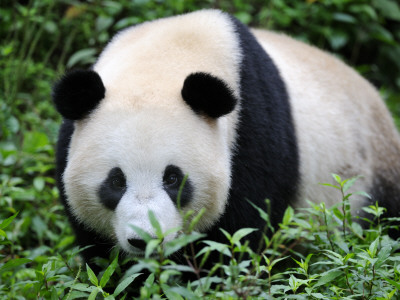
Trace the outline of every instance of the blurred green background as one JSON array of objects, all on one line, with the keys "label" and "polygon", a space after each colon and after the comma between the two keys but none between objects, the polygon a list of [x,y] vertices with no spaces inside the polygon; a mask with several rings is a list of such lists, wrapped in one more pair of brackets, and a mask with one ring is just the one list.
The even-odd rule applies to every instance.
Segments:
[{"label": "blurred green background", "polygon": [[[46,262],[48,257],[71,245],[73,236],[59,203],[54,178],[54,146],[61,119],[54,110],[51,100],[51,87],[55,80],[68,69],[89,67],[113,35],[120,29],[146,21],[205,8],[219,8],[232,14],[250,26],[265,28],[281,31],[334,53],[356,69],[379,89],[399,125],[400,107],[400,6],[397,0],[311,0],[297,1],[267,0],[201,1],[191,0],[149,1],[145,0],[99,1],[54,1],[50,0],[14,1],[1,0],[0,11],[0,110],[0,222],[18,212],[12,226],[0,230],[0,264],[19,257],[28,257],[38,264]],[[7,277],[8,284],[14,282]]]}]

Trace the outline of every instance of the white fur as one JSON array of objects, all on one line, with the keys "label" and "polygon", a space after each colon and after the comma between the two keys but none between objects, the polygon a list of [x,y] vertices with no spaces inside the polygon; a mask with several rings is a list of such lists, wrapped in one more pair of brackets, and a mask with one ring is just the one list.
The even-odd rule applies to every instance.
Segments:
[{"label": "white fur", "polygon": [[[400,149],[399,137],[388,112],[377,92],[370,84],[353,70],[337,59],[318,49],[292,39],[284,35],[261,30],[252,30],[256,37],[277,66],[286,85],[289,94],[292,113],[294,121],[300,154],[300,167],[301,179],[298,201],[294,204],[304,208],[306,199],[331,205],[341,199],[339,192],[320,185],[318,183],[333,183],[330,173],[336,173],[346,178],[359,175],[364,176],[356,182],[353,191],[369,191],[375,171],[400,168],[398,156]],[[362,197],[353,196],[353,208],[356,212],[364,203]]]},{"label": "white fur", "polygon": [[[148,210],[154,212],[164,231],[182,225],[181,215],[162,187],[163,173],[167,165],[177,165],[189,177],[194,189],[193,199],[182,213],[190,209],[198,212],[203,208],[207,208],[207,214],[198,224],[198,230],[204,230],[214,224],[224,210],[230,185],[230,168],[231,150],[234,140],[237,112],[215,120],[206,119],[195,114],[179,95],[185,78],[193,72],[207,72],[224,79],[238,97],[239,93],[239,66],[241,57],[239,45],[227,16],[217,11],[204,11],[147,23],[125,30],[116,36],[105,50],[94,67],[101,77],[106,88],[106,95],[96,110],[87,119],[76,122],[64,177],[66,193],[73,212],[79,220],[97,232],[108,237],[112,235],[127,252],[135,252],[126,240],[137,236],[129,225],[134,224],[155,236],[148,218]],[[97,189],[113,167],[120,167],[127,178],[127,190],[114,212],[107,209],[101,204],[97,196]]]},{"label": "white fur", "polygon": [[[119,244],[125,251],[130,252],[135,251],[128,242],[128,239],[135,238],[140,239],[140,236],[128,225],[133,225],[142,229],[155,237],[154,231],[149,221],[148,212],[152,211],[159,222],[163,232],[173,228],[179,228],[182,224],[180,215],[176,208],[172,203],[167,193],[158,187],[148,187],[149,183],[145,182],[138,191],[131,189],[123,196],[116,209],[116,216],[113,220],[113,227],[117,237]],[[172,234],[170,234],[164,239],[164,243],[175,238],[177,231]],[[149,179],[145,177],[140,179],[142,180]]]},{"label": "white fur", "polygon": [[[181,168],[189,177],[194,187],[193,199],[184,210],[192,209],[197,212],[204,207],[208,211],[197,227],[201,232],[215,223],[224,211],[230,186],[232,149],[234,145],[239,105],[234,112],[215,121],[198,116],[184,103],[180,93],[185,78],[192,72],[208,72],[225,80],[238,98],[240,93],[239,74],[241,59],[240,46],[232,24],[226,15],[217,11],[207,10],[176,17],[149,22],[123,31],[112,40],[100,57],[93,69],[99,73],[106,88],[106,95],[96,110],[86,119],[76,122],[71,142],[64,182],[68,201],[76,217],[90,228],[107,237],[114,237],[127,252],[135,253],[126,240],[138,237],[129,225],[133,224],[155,235],[147,217],[149,209],[154,212],[164,231],[182,225],[182,217],[162,187],[162,177],[166,166],[172,164]],[[330,173],[337,172],[344,176],[364,175],[355,188],[365,190],[370,186],[374,169],[400,168],[396,153],[400,149],[398,136],[387,111],[375,90],[364,80],[344,64],[321,51],[284,36],[257,29],[254,33],[278,67],[288,90],[299,145],[301,179],[297,205],[304,205],[304,198],[334,204],[341,197],[333,191],[319,186],[317,182],[330,182]],[[115,211],[108,210],[99,201],[97,191],[110,170],[119,166],[127,177],[127,190]],[[166,239],[174,239],[174,234]]]}]

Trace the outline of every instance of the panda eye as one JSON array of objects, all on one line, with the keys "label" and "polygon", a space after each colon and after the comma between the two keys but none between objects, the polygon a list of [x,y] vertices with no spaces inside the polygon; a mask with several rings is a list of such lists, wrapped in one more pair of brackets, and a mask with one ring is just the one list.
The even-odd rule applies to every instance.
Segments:
[{"label": "panda eye", "polygon": [[111,184],[113,189],[118,190],[124,190],[126,187],[126,183],[125,178],[124,178],[120,176],[115,176],[117,177],[112,178]]},{"label": "panda eye", "polygon": [[164,185],[170,186],[174,185],[178,182],[178,178],[177,174],[173,173],[166,175],[163,180]]},{"label": "panda eye", "polygon": [[182,172],[180,168],[176,166],[172,165],[168,165],[165,170],[164,172],[163,179],[163,186],[171,190],[172,189],[178,189],[184,177]]}]

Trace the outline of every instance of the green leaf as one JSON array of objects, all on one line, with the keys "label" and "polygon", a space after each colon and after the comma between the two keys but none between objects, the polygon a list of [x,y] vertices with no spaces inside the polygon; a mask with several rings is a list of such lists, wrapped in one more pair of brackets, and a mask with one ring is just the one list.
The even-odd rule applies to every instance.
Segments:
[{"label": "green leaf", "polygon": [[133,274],[122,280],[117,286],[113,294],[114,297],[118,296],[121,292],[125,290],[136,278],[142,274],[143,273],[136,273],[138,274]]},{"label": "green leaf", "polygon": [[311,293],[310,295],[318,299],[327,299],[326,296],[320,293]]},{"label": "green leaf", "polygon": [[350,11],[357,15],[361,15],[363,14],[373,21],[376,21],[378,18],[377,13],[373,7],[371,5],[365,4],[355,5],[355,4],[350,7]]},{"label": "green leaf", "polygon": [[235,17],[239,19],[242,23],[247,24],[249,24],[251,22],[252,18],[251,14],[248,13],[243,11],[238,11],[240,12],[235,13]]},{"label": "green leaf", "polygon": [[332,187],[340,190],[340,187],[332,184],[326,183],[319,183],[320,185],[325,186]]},{"label": "green leaf", "polygon": [[48,229],[47,223],[38,215],[37,215],[33,217],[32,222],[32,228],[38,235],[41,238]]},{"label": "green leaf", "polygon": [[357,23],[357,19],[355,18],[351,15],[344,13],[333,13],[333,19],[340,22],[346,23],[355,24]]},{"label": "green leaf", "polygon": [[20,128],[18,119],[13,116],[10,116],[6,121],[6,125],[9,130],[14,134],[16,134]]},{"label": "green leaf", "polygon": [[112,262],[107,268],[104,273],[100,281],[100,285],[103,289],[107,283],[114,272],[117,266],[118,262],[118,255],[117,255]]},{"label": "green leaf", "polygon": [[244,237],[255,231],[259,230],[255,228],[243,228],[234,233],[234,235],[232,237],[231,242],[232,244],[236,244]]},{"label": "green leaf", "polygon": [[395,282],[395,281],[388,278],[384,278],[384,279],[399,290],[400,290],[400,282]]},{"label": "green leaf", "polygon": [[43,271],[35,270],[36,279],[41,282],[45,281],[44,280],[44,273]]},{"label": "green leaf", "polygon": [[232,238],[232,237],[227,231],[222,228],[219,228],[219,229],[230,242],[231,242]]},{"label": "green leaf", "polygon": [[289,225],[293,218],[294,214],[294,209],[290,206],[289,205],[285,211],[283,218],[283,222],[282,220],[283,225]]},{"label": "green leaf", "polygon": [[169,286],[164,284],[163,287],[164,285],[163,291],[167,297],[167,299],[174,300],[184,300],[184,298],[176,292],[169,287]]},{"label": "green leaf", "polygon": [[303,280],[296,277],[292,275],[290,275],[289,282],[288,280],[289,285],[293,291],[294,292],[296,292],[298,288],[302,285],[307,284],[307,280]]},{"label": "green leaf", "polygon": [[371,244],[369,248],[368,254],[369,254],[371,258],[375,258],[378,247],[380,237],[379,237],[375,239]]},{"label": "green leaf", "polygon": [[16,213],[10,217],[2,221],[0,225],[0,229],[5,229],[14,219],[18,214],[20,212],[18,212]]},{"label": "green leaf", "polygon": [[349,188],[353,186],[355,182],[359,179],[359,176],[356,176],[349,179],[346,179],[344,182],[343,187],[343,191],[346,192]]},{"label": "green leaf", "polygon": [[67,68],[70,68],[78,64],[89,64],[95,62],[95,58],[96,50],[95,48],[85,48],[87,49],[82,49],[73,54],[69,59],[67,63]]},{"label": "green leaf", "polygon": [[378,214],[377,213],[377,211],[369,207],[362,207],[362,211],[363,210],[368,213],[374,215]]},{"label": "green leaf", "polygon": [[397,45],[394,43],[396,43],[393,35],[390,31],[383,27],[379,26],[376,26],[374,27],[373,36],[376,38],[382,41],[391,45]]},{"label": "green leaf", "polygon": [[16,258],[18,259],[13,259],[9,261],[0,267],[0,274],[5,271],[7,271],[13,269],[17,267],[25,264],[31,262],[31,260],[26,258]]},{"label": "green leaf", "polygon": [[43,177],[35,177],[33,181],[33,184],[36,190],[40,192],[43,191],[43,190],[45,186],[45,181]]},{"label": "green leaf", "polygon": [[160,240],[158,239],[153,239],[148,242],[147,243],[145,251],[145,257],[148,258],[152,255],[157,247],[160,244]]},{"label": "green leaf", "polygon": [[334,270],[330,270],[322,274],[320,278],[316,284],[313,286],[316,287],[321,286],[326,284],[332,281],[338,277],[344,274],[342,270],[332,269]]},{"label": "green leaf", "polygon": [[344,217],[344,216],[343,212],[339,209],[338,208],[334,208],[333,210],[333,214],[341,221],[343,221]]},{"label": "green leaf", "polygon": [[89,266],[90,265],[86,264],[87,272],[89,279],[93,285],[98,286],[98,280],[96,276],[92,270]]},{"label": "green leaf", "polygon": [[58,300],[59,298],[58,299],[57,289],[53,286],[51,289],[51,300]]},{"label": "green leaf", "polygon": [[181,235],[173,240],[169,241],[165,244],[165,253],[164,251],[165,256],[168,256],[174,253],[185,246],[201,238],[206,236],[206,234],[204,234],[196,232],[193,232],[189,235]]},{"label": "green leaf", "polygon": [[188,230],[188,232],[192,232],[194,229],[194,228],[198,223],[206,211],[205,207],[204,209],[203,207],[199,212],[192,220],[190,223]]},{"label": "green leaf", "polygon": [[129,224],[129,225],[144,241],[148,242],[153,239],[151,235],[139,227],[135,226],[136,225]]},{"label": "green leaf", "polygon": [[178,191],[177,200],[177,204],[178,210],[181,210],[181,198],[184,187],[188,178],[188,175],[186,174],[183,179],[181,183]]},{"label": "green leaf", "polygon": [[270,265],[271,266],[271,270],[273,266],[277,263],[290,257],[291,256],[286,256],[281,258],[275,259],[273,260]]},{"label": "green leaf", "polygon": [[204,253],[210,250],[212,251],[214,250],[224,254],[225,255],[230,257],[232,256],[228,248],[228,245],[221,243],[207,240],[202,242],[208,245],[208,247],[203,247],[196,256],[199,256]]},{"label": "green leaf", "polygon": [[[178,286],[170,287],[164,284],[163,283],[162,287],[164,291],[166,290],[175,292],[174,295],[177,295],[178,295],[184,298],[182,299],[201,300],[206,298],[204,297],[200,297],[200,296],[195,294],[194,292],[187,288],[183,286]],[[166,295],[170,298],[169,299],[176,299],[172,297],[170,297],[170,296],[174,296],[171,294],[170,295],[169,297],[168,294]]]},{"label": "green leaf", "polygon": [[100,16],[98,18],[97,16],[95,27],[96,25],[96,31],[100,32],[105,30],[110,27],[113,22],[113,18],[110,17]]},{"label": "green leaf", "polygon": [[90,294],[88,298],[88,300],[95,300],[97,295],[98,294],[100,290],[97,288],[95,288]]},{"label": "green leaf", "polygon": [[307,255],[305,262],[305,264],[309,265],[309,263],[311,259],[311,257],[314,255],[311,253]]},{"label": "green leaf", "polygon": [[80,283],[69,282],[70,283],[66,283],[65,286],[69,287],[70,285],[71,289],[84,292],[91,292],[95,289],[98,289],[94,286],[89,286],[88,284]]},{"label": "green leaf", "polygon": [[378,253],[377,257],[378,259],[375,264],[375,268],[377,269],[378,268],[384,263],[386,262],[386,261],[390,256],[392,251],[392,247],[390,246],[383,246]]},{"label": "green leaf", "polygon": [[155,232],[158,238],[162,239],[163,237],[163,233],[160,224],[155,216],[153,211],[149,210],[148,212],[148,216],[152,226],[155,230]]},{"label": "green leaf", "polygon": [[358,192],[354,192],[353,195],[360,195],[365,197],[369,199],[372,199],[371,194],[370,196],[367,192],[361,191],[356,191]]},{"label": "green leaf", "polygon": [[332,177],[336,180],[335,181],[341,185],[342,181],[341,177],[338,175],[333,173],[332,175],[331,173]]},{"label": "green leaf", "polygon": [[267,224],[270,223],[270,219],[268,213],[266,212],[262,209],[255,205],[251,202],[249,200],[249,202],[258,212],[260,216],[263,220],[267,222]]},{"label": "green leaf", "polygon": [[153,285],[155,278],[155,277],[154,273],[151,273],[148,277],[145,282],[145,284],[149,286]]},{"label": "green leaf", "polygon": [[355,222],[354,221],[351,225],[351,227],[355,235],[357,235],[357,237],[362,238],[363,236],[363,230],[360,224],[359,224]]},{"label": "green leaf", "polygon": [[47,135],[41,132],[32,131],[27,131],[29,132],[25,132],[24,136],[22,149],[24,152],[31,153],[35,153],[41,150],[46,146],[50,144]]},{"label": "green leaf", "polygon": [[339,254],[329,250],[325,250],[324,253],[324,255],[328,256],[332,261],[338,265],[343,265],[343,257]]},{"label": "green leaf", "polygon": [[71,235],[70,236],[66,236],[63,238],[61,240],[56,246],[55,248],[57,249],[64,248],[72,244],[75,240],[75,236]]},{"label": "green leaf", "polygon": [[56,23],[50,20],[47,20],[44,24],[44,29],[50,34],[56,34],[58,27]]},{"label": "green leaf", "polygon": [[351,251],[349,249],[347,243],[342,240],[338,240],[334,243],[347,254]]},{"label": "green leaf", "polygon": [[373,6],[377,8],[383,15],[384,16],[388,18],[396,21],[400,21],[400,9],[399,4],[395,2],[397,1],[385,0],[374,0],[373,2]]},{"label": "green leaf", "polygon": [[15,164],[17,160],[17,156],[12,154],[8,155],[7,156],[3,161],[2,163],[3,165],[4,166],[11,166]]}]

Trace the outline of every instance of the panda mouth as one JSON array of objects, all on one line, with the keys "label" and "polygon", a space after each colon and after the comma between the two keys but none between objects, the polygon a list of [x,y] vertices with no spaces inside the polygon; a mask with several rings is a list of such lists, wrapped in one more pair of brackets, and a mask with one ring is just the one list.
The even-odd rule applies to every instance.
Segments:
[{"label": "panda mouth", "polygon": [[127,248],[120,245],[119,248],[122,253],[123,256],[127,258],[145,258],[145,251],[140,250],[133,247],[129,247]]},{"label": "panda mouth", "polygon": [[[132,239],[128,239],[128,243],[124,246],[121,247],[123,251],[124,251],[126,256],[130,257],[139,258],[145,258],[146,254],[146,252],[147,242],[141,239],[131,238]],[[152,250],[154,251],[149,256],[152,258],[156,258],[158,255],[156,249]]]},{"label": "panda mouth", "polygon": [[[138,258],[145,258],[146,254],[147,242],[141,239],[130,238],[132,239],[128,239],[128,243],[127,247],[122,247],[122,248],[127,256]],[[155,258],[159,257],[159,253],[157,251],[158,247],[160,247],[164,248],[164,244],[166,241],[164,238],[160,243],[160,244],[155,247],[153,251],[148,257]],[[174,238],[176,238],[183,234],[183,231],[179,230]]]},{"label": "panda mouth", "polygon": [[130,256],[132,256],[136,258],[145,258],[145,252],[143,251],[132,251],[128,254],[130,254]]},{"label": "panda mouth", "polygon": [[137,249],[143,252],[146,250],[147,242],[142,239],[133,238],[129,238],[131,239],[128,239],[128,243],[135,249]]}]

